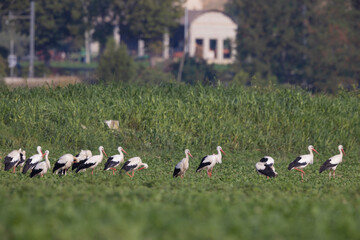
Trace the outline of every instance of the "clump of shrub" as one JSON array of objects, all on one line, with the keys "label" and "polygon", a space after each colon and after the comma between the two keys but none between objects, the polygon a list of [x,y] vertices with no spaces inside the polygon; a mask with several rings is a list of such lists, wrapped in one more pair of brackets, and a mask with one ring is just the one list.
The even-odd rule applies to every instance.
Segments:
[{"label": "clump of shrub", "polygon": [[265,86],[270,86],[277,83],[277,78],[274,76],[270,76],[266,78],[262,77],[260,73],[256,73],[252,75],[244,71],[239,71],[238,74],[237,72],[229,84],[234,85],[241,85],[258,87]]},{"label": "clump of shrub", "polygon": [[133,78],[135,76],[136,68],[134,61],[130,55],[128,54],[126,46],[122,43],[119,47],[113,39],[109,39],[105,49],[99,60],[99,65],[96,72],[97,79],[104,82],[130,82]]},{"label": "clump of shrub", "polygon": [[139,84],[154,84],[156,85],[166,83],[172,83],[176,81],[174,77],[171,73],[164,72],[163,70],[157,68],[145,67],[139,67],[138,70],[139,73],[136,78],[135,82]]},{"label": "clump of shrub", "polygon": [[[205,60],[201,59],[193,58],[187,57],[189,58],[186,58],[184,63],[182,75],[182,81],[186,83],[193,84],[199,83],[206,84],[216,84],[217,80],[217,73],[213,65],[211,65],[207,64]],[[174,75],[176,77],[178,73],[179,69],[180,62],[179,62],[172,64],[171,68]]]}]

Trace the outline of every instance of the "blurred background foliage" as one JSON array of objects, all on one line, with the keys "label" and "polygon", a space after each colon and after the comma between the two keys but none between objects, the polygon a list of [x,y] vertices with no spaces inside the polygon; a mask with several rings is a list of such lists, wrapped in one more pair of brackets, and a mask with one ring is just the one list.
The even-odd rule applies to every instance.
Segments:
[{"label": "blurred background foliage", "polygon": [[[190,84],[202,83],[209,84],[219,81],[227,84],[231,82],[252,85],[286,84],[295,85],[314,91],[336,92],[339,88],[353,89],[359,87],[360,71],[360,0],[348,0],[344,1],[326,0],[283,1],[279,0],[262,2],[247,0],[229,0],[225,6],[225,11],[238,24],[237,35],[237,61],[233,66],[220,67],[192,59],[185,59],[183,81]],[[108,81],[109,75],[116,76],[117,81],[155,83],[148,78],[142,79],[144,71],[137,71],[138,67],[144,70],[144,66],[139,59],[134,59],[136,63],[124,68],[121,64],[110,67],[105,71],[106,66],[99,60],[108,58],[110,53],[106,49],[108,39],[112,36],[114,27],[119,27],[122,39],[140,38],[146,41],[150,55],[158,55],[161,50],[160,44],[164,33],[179,26],[178,20],[183,15],[182,0],[142,0],[138,1],[108,0],[101,1],[89,0],[78,1],[62,0],[49,1],[36,0],[36,49],[44,54],[44,66],[49,69],[49,51],[56,49],[79,51],[83,47],[85,31],[93,31],[93,40],[99,41],[101,55],[94,67],[101,66],[96,72],[96,78]],[[17,38],[15,44],[20,52],[25,52],[29,25],[29,20],[5,21],[10,12],[20,15],[29,14],[29,4],[27,0],[3,0],[0,4],[0,15],[3,19],[0,23],[0,53],[5,60],[9,52],[8,39],[10,32]],[[158,74],[162,71],[167,76],[171,73],[170,79],[176,78],[180,63],[174,62],[155,66],[150,62],[146,71]],[[123,52],[116,58],[123,58],[124,62],[131,63],[124,48],[120,47]],[[44,67],[44,72],[37,71],[39,77],[48,73]]]}]

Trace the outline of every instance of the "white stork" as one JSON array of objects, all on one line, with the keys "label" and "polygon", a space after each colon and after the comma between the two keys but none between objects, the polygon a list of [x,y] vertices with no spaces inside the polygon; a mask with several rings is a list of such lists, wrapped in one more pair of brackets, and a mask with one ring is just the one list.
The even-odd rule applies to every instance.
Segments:
[{"label": "white stork", "polygon": [[225,156],[225,152],[222,150],[221,146],[217,146],[217,148],[218,154],[208,155],[204,157],[203,158],[200,163],[199,167],[197,168],[196,172],[200,172],[201,170],[206,169],[207,171],[208,176],[211,177],[212,175],[212,170],[216,163],[222,163],[222,156],[221,151]]},{"label": "white stork", "polygon": [[342,162],[343,154],[345,155],[345,153],[342,145],[339,145],[338,147],[340,154],[333,156],[324,162],[322,166],[320,168],[319,173],[320,173],[326,170],[329,170],[329,178],[331,178],[331,170],[333,170],[333,176],[335,179],[335,171],[339,163],[340,164]]},{"label": "white stork", "polygon": [[270,176],[270,178],[278,176],[277,172],[275,171],[274,164],[274,160],[273,158],[269,156],[265,156],[258,162],[255,164],[256,170],[258,173],[259,174],[265,175],[268,179]]},{"label": "white stork", "polygon": [[62,175],[66,175],[68,170],[72,165],[75,162],[79,160],[71,154],[65,154],[60,157],[55,164],[53,169],[53,173],[59,174]]},{"label": "white stork", "polygon": [[104,171],[111,169],[113,171],[113,175],[115,175],[116,167],[120,165],[120,163],[123,163],[124,161],[124,156],[123,152],[127,154],[127,153],[123,148],[119,146],[117,150],[119,151],[119,154],[111,156],[110,156],[105,164]]},{"label": "white stork", "polygon": [[24,166],[26,158],[26,152],[24,149],[21,154],[20,153],[21,158],[19,162],[17,162],[16,167],[20,166],[20,167]]},{"label": "white stork", "polygon": [[33,176],[41,175],[39,176],[43,177],[43,175],[47,173],[48,169],[50,169],[50,162],[48,158],[49,152],[47,149],[44,154],[45,156],[45,161],[40,162],[36,163],[36,164],[32,169],[31,173],[30,174],[30,178],[35,177]]},{"label": "white stork", "polygon": [[[134,171],[136,170],[138,171],[143,169],[147,169],[148,167],[148,166],[145,162],[144,164],[140,158],[141,157],[134,157],[125,162],[126,163],[122,166],[121,170],[124,170],[130,178],[134,176]],[[132,171],[132,175],[131,175],[127,172]],[[138,168],[141,166],[143,166],[142,168]]]},{"label": "white stork", "polygon": [[21,148],[18,150],[14,150],[9,153],[5,158],[4,161],[5,166],[4,170],[7,171],[13,168],[13,173],[15,173],[15,169],[18,164],[20,161],[24,161],[24,158],[26,158],[24,155],[25,151],[22,151]]},{"label": "white stork", "polygon": [[107,158],[106,152],[105,154],[104,148],[105,147],[101,146],[99,148],[100,155],[96,155],[91,157],[88,159],[83,163],[76,169],[76,173],[78,173],[80,170],[85,169],[91,168],[92,170],[91,174],[93,175],[93,172],[95,168],[98,164],[102,162],[103,158],[103,152]]},{"label": "white stork", "polygon": [[185,152],[185,158],[183,158],[180,162],[179,161],[175,167],[173,175],[173,177],[176,177],[181,176],[181,178],[184,178],[185,174],[185,173],[189,167],[189,156],[194,157],[191,154],[189,149],[186,149]]},{"label": "white stork", "polygon": [[42,152],[41,146],[37,146],[37,152],[39,153],[32,156],[26,160],[25,165],[22,171],[23,175],[24,173],[25,175],[28,170],[33,168],[38,162],[42,161],[44,155]]},{"label": "white stork", "polygon": [[75,156],[78,159],[73,163],[72,168],[72,170],[76,170],[79,166],[92,156],[92,152],[89,150],[81,150],[80,153]]},{"label": "white stork", "polygon": [[302,169],[309,165],[309,164],[313,164],[313,162],[314,156],[312,151],[314,151],[319,154],[316,150],[311,144],[310,146],[309,144],[308,149],[310,153],[305,155],[301,155],[297,157],[294,161],[289,164],[288,169],[289,170],[295,169],[296,170],[300,172],[301,172],[301,177],[303,181],[303,175],[305,175],[305,173]]}]

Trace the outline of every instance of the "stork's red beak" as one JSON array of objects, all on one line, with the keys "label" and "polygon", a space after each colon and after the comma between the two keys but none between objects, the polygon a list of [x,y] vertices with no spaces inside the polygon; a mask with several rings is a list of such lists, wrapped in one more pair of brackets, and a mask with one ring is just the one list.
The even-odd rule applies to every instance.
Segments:
[{"label": "stork's red beak", "polygon": [[225,155],[226,155],[224,151],[221,149],[220,151]]},{"label": "stork's red beak", "polygon": [[188,155],[189,153],[189,156],[193,157],[189,151]]},{"label": "stork's red beak", "polygon": [[41,151],[42,156],[45,156],[46,154],[47,153],[42,153]]},{"label": "stork's red beak", "polygon": [[120,150],[122,151],[127,154],[129,154],[123,149]]},{"label": "stork's red beak", "polygon": [[104,150],[102,150],[106,157],[107,157],[107,155]]},{"label": "stork's red beak", "polygon": [[343,149],[341,149],[344,155],[346,155]]},{"label": "stork's red beak", "polygon": [[319,154],[316,149],[313,148],[312,150],[316,152],[318,154]]}]

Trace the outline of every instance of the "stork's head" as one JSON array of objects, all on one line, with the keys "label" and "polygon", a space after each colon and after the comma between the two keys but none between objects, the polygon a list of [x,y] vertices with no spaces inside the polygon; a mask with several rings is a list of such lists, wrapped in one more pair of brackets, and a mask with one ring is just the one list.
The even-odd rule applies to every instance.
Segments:
[{"label": "stork's head", "polygon": [[118,149],[119,153],[121,153],[121,151],[127,154],[127,153],[123,148],[119,146]]},{"label": "stork's head", "polygon": [[193,157],[191,154],[189,149],[186,149],[185,152],[185,154],[190,156]]},{"label": "stork's head", "polygon": [[45,156],[45,152],[43,155],[41,146],[37,146],[37,150],[38,154],[42,154],[40,155]]},{"label": "stork's head", "polygon": [[222,150],[221,146],[217,146],[217,151],[219,152],[220,151],[225,155],[226,155],[224,151]]},{"label": "stork's head", "polygon": [[274,159],[273,158],[269,156],[265,156],[264,158],[263,156],[263,159],[267,159],[265,162],[266,165],[273,165],[274,163]]},{"label": "stork's head", "polygon": [[342,145],[339,145],[338,147],[339,151],[342,151],[345,156],[345,153]]},{"label": "stork's head", "polygon": [[99,151],[104,153],[107,158],[107,155],[104,150],[104,148],[105,147],[101,146],[99,147]]},{"label": "stork's head", "polygon": [[44,156],[48,157],[49,153],[49,150],[46,150],[44,154]]},{"label": "stork's head", "polygon": [[308,148],[310,152],[313,151],[317,153],[318,154],[319,154],[315,148],[311,145],[310,144]]}]

